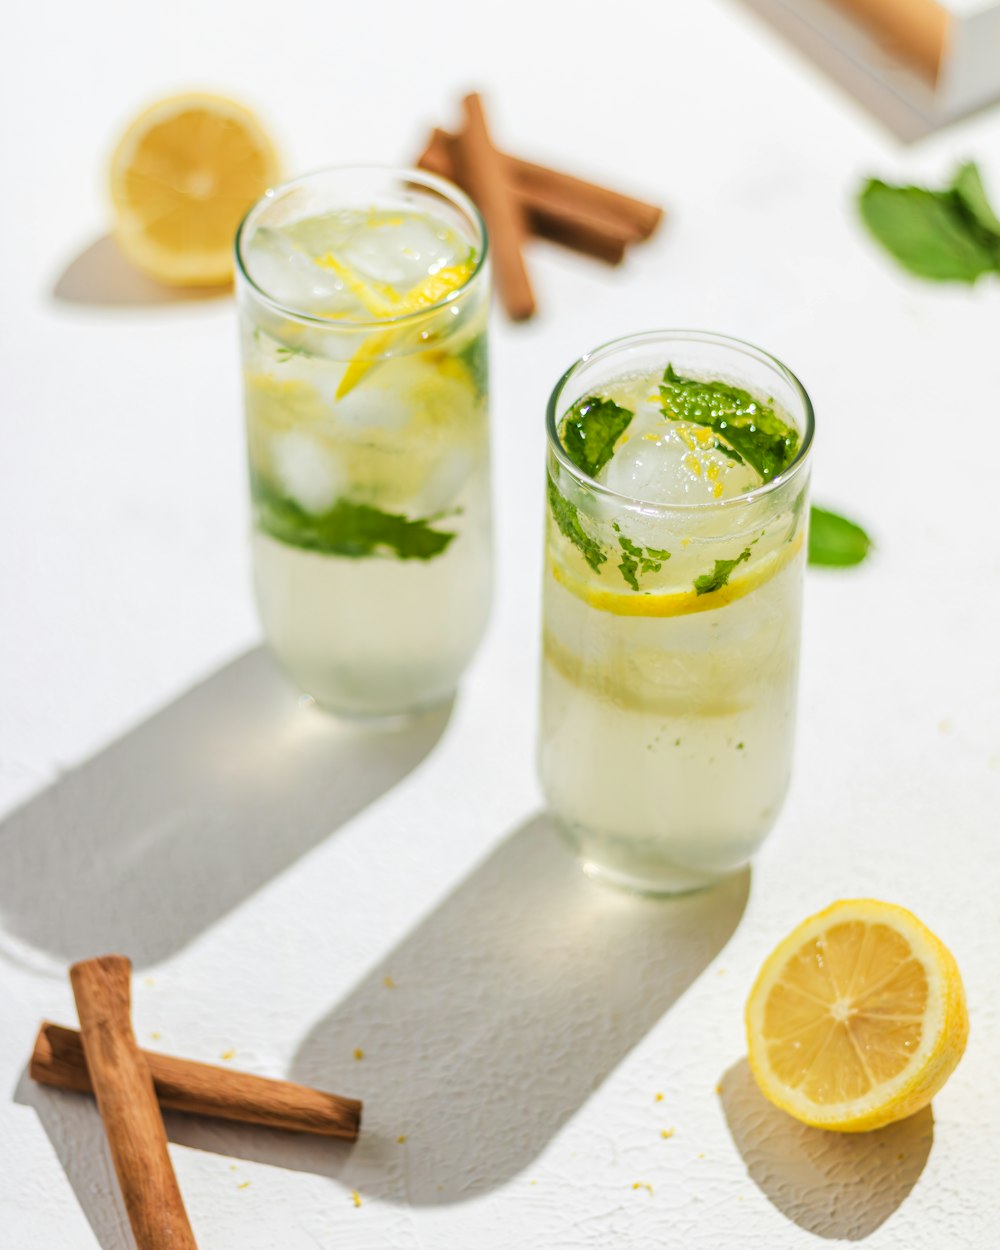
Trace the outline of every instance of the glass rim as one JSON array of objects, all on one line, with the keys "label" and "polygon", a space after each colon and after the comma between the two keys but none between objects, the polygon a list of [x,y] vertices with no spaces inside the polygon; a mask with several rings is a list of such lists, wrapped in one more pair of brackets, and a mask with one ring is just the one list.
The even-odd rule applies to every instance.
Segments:
[{"label": "glass rim", "polygon": [[[549,447],[562,468],[597,497],[649,513],[697,513],[750,505],[767,496],[797,475],[811,450],[815,428],[815,418],[811,399],[797,376],[775,356],[756,345],[735,337],[708,330],[668,328],[629,334],[607,341],[580,356],[562,374],[550,395],[546,410],[546,429]],[[665,341],[687,340],[737,350],[773,367],[795,392],[801,402],[805,419],[800,446],[790,464],[778,475],[750,491],[725,499],[696,502],[663,503],[641,499],[614,490],[597,482],[571,460],[561,442],[558,428],[562,415],[559,402],[567,385],[578,372],[597,357],[629,345]]]},{"label": "glass rim", "polygon": [[[281,315],[334,331],[368,331],[382,327],[394,327],[421,320],[439,311],[471,287],[485,267],[489,250],[489,241],[484,219],[472,199],[459,187],[448,179],[424,170],[403,166],[381,165],[372,163],[322,167],[270,187],[245,213],[236,231],[234,246],[237,274],[246,282],[256,298]],[[394,317],[363,320],[326,318],[297,308],[280,300],[255,281],[244,261],[245,237],[254,217],[280,195],[326,175],[353,175],[357,174],[381,174],[418,184],[437,192],[454,206],[465,212],[477,229],[479,237],[479,255],[472,271],[462,284],[428,307]]]}]

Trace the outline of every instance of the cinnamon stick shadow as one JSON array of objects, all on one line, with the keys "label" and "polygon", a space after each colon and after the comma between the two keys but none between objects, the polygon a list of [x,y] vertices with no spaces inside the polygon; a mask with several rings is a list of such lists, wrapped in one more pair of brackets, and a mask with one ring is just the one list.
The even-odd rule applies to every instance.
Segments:
[{"label": "cinnamon stick shadow", "polygon": [[19,943],[60,959],[76,960],[102,950],[126,949],[139,967],[165,960],[396,784],[429,753],[447,725],[449,707],[428,713],[397,729],[381,731],[345,727],[313,707],[301,707],[297,692],[279,675],[267,653],[260,647],[238,658],[91,759],[67,773],[0,824],[5,866],[0,875],[0,907],[5,931]]},{"label": "cinnamon stick shadow", "polygon": [[[115,1177],[102,1122],[93,1099],[89,1095],[45,1087],[34,1082],[24,1070],[14,1094],[16,1104],[33,1107],[102,1250],[134,1250],[127,1217]],[[210,1118],[166,1112],[163,1119],[169,1142],[228,1158],[263,1163],[273,1167],[336,1178],[356,1147],[350,1142],[253,1126],[232,1124]]]},{"label": "cinnamon stick shadow", "polygon": [[[384,1201],[418,1205],[451,1204],[494,1189],[524,1169],[723,948],[742,916],[749,889],[749,870],[706,893],[670,901],[634,897],[591,882],[542,816],[521,826],[306,1036],[292,1064],[290,1079],[343,1089],[366,1101],[363,1135],[340,1172],[340,1183]],[[355,1046],[364,1052],[361,1064],[350,1059]]]},{"label": "cinnamon stick shadow", "polygon": [[926,1163],[933,1143],[934,1123],[930,1106],[903,1121],[869,1133],[841,1134],[805,1126],[768,1102],[758,1089],[745,1058],[732,1066],[725,1074],[718,1088],[730,1133],[752,1180],[789,1220],[817,1238],[862,1242],[891,1216],[913,1188]]}]

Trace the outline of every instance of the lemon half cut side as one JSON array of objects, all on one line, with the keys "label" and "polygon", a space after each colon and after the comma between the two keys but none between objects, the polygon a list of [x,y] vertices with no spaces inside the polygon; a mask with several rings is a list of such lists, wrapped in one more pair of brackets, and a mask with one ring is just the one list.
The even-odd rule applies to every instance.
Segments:
[{"label": "lemon half cut side", "polygon": [[279,165],[274,145],[250,109],[223,97],[206,93],[191,93],[167,98],[147,108],[128,127],[111,158],[110,189],[115,221],[114,234],[123,252],[138,268],[160,282],[175,286],[226,284],[232,277],[235,232],[245,212],[278,179]]},{"label": "lemon half cut side", "polygon": [[760,1089],[770,1101],[806,1124],[842,1132],[866,1132],[904,1118],[927,1106],[957,1066],[966,1046],[969,1026],[965,994],[956,961],[942,942],[907,909],[873,899],[841,900],[803,922],[780,943],[764,963],[747,1001],[745,1016],[749,1062]]}]

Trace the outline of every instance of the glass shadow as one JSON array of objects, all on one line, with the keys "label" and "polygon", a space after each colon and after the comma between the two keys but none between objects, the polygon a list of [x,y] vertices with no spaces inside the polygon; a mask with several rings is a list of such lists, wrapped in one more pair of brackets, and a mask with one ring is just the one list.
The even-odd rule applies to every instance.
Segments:
[{"label": "glass shadow", "polygon": [[291,1078],[365,1099],[362,1133],[358,1143],[326,1169],[345,1186],[390,1202],[425,1205],[454,1203],[495,1188],[525,1168],[723,948],[739,922],[749,893],[749,870],[702,894],[667,901],[634,896],[591,882],[543,816],[519,828],[309,1032],[293,1061]]},{"label": "glass shadow", "polygon": [[278,672],[262,647],[238,658],[81,766],[74,768],[0,824],[0,953],[27,962],[37,950],[61,963],[109,951],[127,952],[137,967],[157,963],[177,951],[407,775],[430,752],[448,724],[450,704],[392,728],[370,729],[339,723],[299,697]]}]

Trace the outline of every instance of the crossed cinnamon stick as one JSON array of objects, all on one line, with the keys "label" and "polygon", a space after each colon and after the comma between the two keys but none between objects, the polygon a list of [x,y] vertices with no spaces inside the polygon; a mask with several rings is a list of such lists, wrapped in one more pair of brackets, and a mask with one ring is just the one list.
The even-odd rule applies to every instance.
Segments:
[{"label": "crossed cinnamon stick", "polygon": [[457,134],[435,128],[417,166],[455,181],[467,191],[483,213],[491,237],[498,292],[509,315],[516,320],[528,318],[535,310],[535,301],[523,259],[523,244],[528,233],[558,242],[614,265],[623,259],[627,245],[647,239],[661,221],[663,209],[619,192],[498,151],[490,136],[480,95],[474,93],[463,99],[463,127]]},{"label": "crossed cinnamon stick", "polygon": [[140,1050],[134,1037],[130,1017],[130,961],[121,955],[110,955],[74,964],[69,973],[81,1024],[80,1032],[44,1021],[40,1029],[28,1070],[33,1079],[48,1085],[95,1094],[138,1250],[197,1250],[169,1155],[160,1107],[351,1140],[358,1135],[362,1103],[288,1082],[273,1080]]}]

